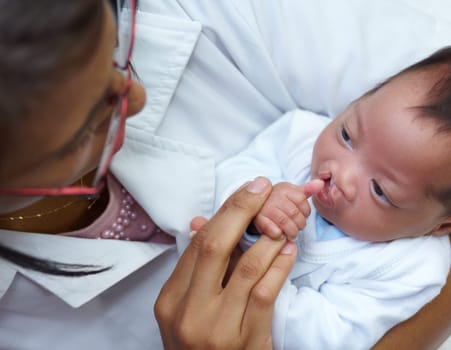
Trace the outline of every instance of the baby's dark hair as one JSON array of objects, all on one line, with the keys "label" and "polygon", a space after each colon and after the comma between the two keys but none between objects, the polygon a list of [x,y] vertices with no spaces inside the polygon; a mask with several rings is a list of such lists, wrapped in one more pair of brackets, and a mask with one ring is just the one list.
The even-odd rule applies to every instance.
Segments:
[{"label": "baby's dark hair", "polygon": [[[436,124],[437,133],[447,133],[451,138],[451,45],[440,50],[423,60],[406,69],[406,72],[411,71],[425,70],[438,68],[439,78],[433,85],[427,95],[426,103],[417,107],[421,112],[418,116],[432,119]],[[441,190],[431,189],[430,193],[431,197],[436,199],[444,205],[447,215],[451,214],[451,187],[440,189]],[[451,156],[449,161],[451,164]],[[451,184],[451,174],[450,179]]]},{"label": "baby's dark hair", "polygon": [[393,80],[408,73],[417,72],[428,72],[426,71],[436,72],[438,79],[427,94],[425,104],[412,107],[422,112],[418,115],[435,120],[437,125],[437,132],[451,132],[451,46],[447,46],[437,51],[431,55],[419,61],[408,67],[384,81],[371,90],[367,92],[364,96],[372,94]]},{"label": "baby's dark hair", "polygon": [[410,72],[432,70],[436,70],[439,77],[426,96],[426,104],[414,107],[421,111],[420,115],[425,117],[434,119],[437,124],[437,132],[443,132],[447,133],[451,132],[451,45],[436,52],[430,56],[409,67],[400,73],[401,74]]},{"label": "baby's dark hair", "polygon": [[[390,81],[402,75],[413,72],[430,72],[438,77],[427,94],[424,103],[418,106],[411,107],[419,111],[418,118],[424,118],[432,120],[436,125],[436,130],[437,134],[447,134],[451,137],[451,45],[441,49],[424,59],[408,67],[375,88],[373,92]],[[434,198],[444,205],[447,215],[451,214],[451,187],[439,190],[430,188],[430,197]],[[449,161],[451,164],[451,156]],[[451,169],[451,165],[447,169]]]}]

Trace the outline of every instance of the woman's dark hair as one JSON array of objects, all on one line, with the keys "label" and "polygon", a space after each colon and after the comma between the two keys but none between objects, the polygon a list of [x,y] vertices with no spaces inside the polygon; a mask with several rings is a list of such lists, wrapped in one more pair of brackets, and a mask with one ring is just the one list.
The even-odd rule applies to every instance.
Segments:
[{"label": "woman's dark hair", "polygon": [[[22,0],[18,1],[0,0],[0,62],[0,130],[3,130],[0,140],[0,167],[7,154],[9,141],[5,131],[17,125],[28,116],[40,99],[44,97],[60,82],[67,80],[89,61],[99,40],[104,23],[104,1],[92,0],[61,1],[55,0]],[[55,275],[76,276],[99,273],[110,268],[93,265],[72,265],[34,257],[0,245],[0,256],[5,259],[23,267]]]},{"label": "woman's dark hair", "polygon": [[95,274],[109,270],[112,266],[104,267],[98,265],[76,264],[69,264],[46,259],[39,258],[23,253],[0,244],[0,257],[24,268],[42,272],[47,274],[72,277],[77,277]]},{"label": "woman's dark hair", "polygon": [[104,21],[104,1],[94,0],[65,1],[45,0],[24,0],[16,1],[0,0],[0,21],[0,168],[0,178],[5,175],[8,162],[12,157],[11,146],[22,141],[17,139],[17,134],[8,130],[20,129],[24,121],[31,116],[33,111],[39,108],[44,100],[55,91],[55,86],[70,80],[81,68],[89,62],[100,39]]},{"label": "woman's dark hair", "polygon": [[70,79],[71,75],[83,65],[89,61],[89,56],[93,54],[102,30],[104,17],[104,2],[97,0],[64,1],[46,0],[26,0],[16,1],[0,0],[0,8],[8,10],[0,11],[0,78],[0,122],[16,121],[20,117],[24,117],[32,110],[33,106],[55,86],[58,82]]}]

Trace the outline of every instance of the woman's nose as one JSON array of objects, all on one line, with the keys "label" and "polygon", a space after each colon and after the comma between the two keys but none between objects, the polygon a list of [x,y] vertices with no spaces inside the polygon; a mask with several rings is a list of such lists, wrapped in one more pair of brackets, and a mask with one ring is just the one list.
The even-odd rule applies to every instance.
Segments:
[{"label": "woman's nose", "polygon": [[146,98],[146,93],[144,87],[138,82],[132,79],[128,93],[127,97],[128,101],[127,108],[127,115],[128,117],[132,116],[136,114],[142,110],[145,104]]},{"label": "woman's nose", "polygon": [[122,73],[117,70],[113,79],[111,88],[113,93],[118,96],[125,96],[127,99],[127,111],[126,115],[129,117],[134,115],[141,111],[145,104],[146,99],[146,95],[144,87],[140,83],[135,80],[131,79],[130,83],[128,83],[128,77]]}]

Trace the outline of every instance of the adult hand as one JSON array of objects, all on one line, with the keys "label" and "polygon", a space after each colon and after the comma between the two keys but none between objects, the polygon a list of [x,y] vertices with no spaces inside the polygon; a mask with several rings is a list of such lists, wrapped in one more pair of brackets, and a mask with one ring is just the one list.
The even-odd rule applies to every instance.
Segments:
[{"label": "adult hand", "polygon": [[274,302],[294,262],[296,255],[296,245],[283,239],[275,240],[262,236],[239,260],[227,283],[223,286],[223,281],[230,257],[243,232],[261,207],[271,191],[270,181],[259,177],[241,188],[228,199],[212,219],[200,228],[181,257],[171,276],[163,287],[155,305],[155,313],[160,329],[165,350],[199,349],[254,349],[263,350],[272,348],[271,330]]}]

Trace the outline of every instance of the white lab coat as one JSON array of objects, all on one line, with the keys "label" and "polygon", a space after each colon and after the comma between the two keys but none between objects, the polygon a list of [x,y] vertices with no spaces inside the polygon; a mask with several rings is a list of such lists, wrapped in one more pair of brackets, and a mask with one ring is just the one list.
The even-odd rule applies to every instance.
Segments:
[{"label": "white lab coat", "polygon": [[[355,97],[388,75],[445,45],[451,36],[451,25],[442,19],[438,11],[434,17],[401,2],[326,1],[238,0],[221,1],[197,0],[140,0],[141,7],[134,63],[147,89],[148,98],[145,110],[128,122],[127,139],[123,149],[115,158],[112,171],[160,227],[177,237],[179,250],[186,246],[189,221],[195,215],[211,216],[214,196],[214,168],[217,161],[238,151],[261,129],[297,105],[333,116]],[[114,266],[113,270],[97,275],[78,278],[54,277],[26,270],[0,259],[0,349],[162,349],[158,328],[152,314],[153,304],[161,286],[172,270],[179,254],[175,248],[149,243],[83,239],[0,231],[1,243],[34,255],[71,263],[91,263]],[[384,38],[389,38],[389,50]]]}]

